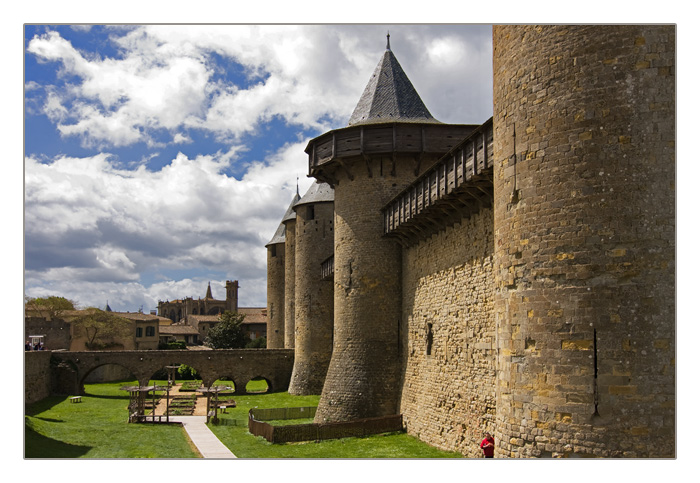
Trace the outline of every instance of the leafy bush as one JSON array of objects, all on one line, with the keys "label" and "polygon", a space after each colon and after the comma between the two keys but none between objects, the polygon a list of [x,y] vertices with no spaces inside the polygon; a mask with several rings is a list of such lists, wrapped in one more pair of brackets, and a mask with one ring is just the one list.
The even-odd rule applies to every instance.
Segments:
[{"label": "leafy bush", "polygon": [[255,339],[251,341],[246,344],[245,348],[266,348],[267,346],[267,342],[266,337],[262,336]]},{"label": "leafy bush", "polygon": [[199,375],[195,369],[189,366],[183,364],[177,369],[178,375],[178,379],[190,380],[195,379],[200,379]]},{"label": "leafy bush", "polygon": [[182,341],[176,341],[172,342],[159,342],[158,347],[159,350],[179,350],[186,349],[186,343]]}]

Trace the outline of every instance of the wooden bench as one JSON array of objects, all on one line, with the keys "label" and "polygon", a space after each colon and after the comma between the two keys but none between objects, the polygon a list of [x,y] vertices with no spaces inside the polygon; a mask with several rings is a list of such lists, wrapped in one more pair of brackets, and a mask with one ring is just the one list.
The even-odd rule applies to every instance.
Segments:
[{"label": "wooden bench", "polygon": [[80,396],[73,396],[75,397],[70,397],[69,399],[71,403],[81,403],[82,401],[82,397]]}]

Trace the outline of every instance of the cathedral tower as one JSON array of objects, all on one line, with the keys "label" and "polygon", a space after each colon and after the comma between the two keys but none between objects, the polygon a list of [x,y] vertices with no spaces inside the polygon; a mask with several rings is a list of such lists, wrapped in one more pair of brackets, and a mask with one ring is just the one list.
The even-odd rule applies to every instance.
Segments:
[{"label": "cathedral tower", "polygon": [[238,312],[238,294],[239,284],[237,280],[233,281],[226,281],[226,310],[236,313]]}]

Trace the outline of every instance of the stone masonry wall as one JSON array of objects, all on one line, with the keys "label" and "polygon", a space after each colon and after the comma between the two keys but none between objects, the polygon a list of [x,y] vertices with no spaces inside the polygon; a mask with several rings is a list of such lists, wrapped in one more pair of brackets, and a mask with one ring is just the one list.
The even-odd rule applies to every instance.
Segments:
[{"label": "stone masonry wall", "polygon": [[416,245],[403,250],[403,292],[402,333],[404,341],[402,356],[405,366],[400,409],[408,433],[434,446],[451,451],[459,451],[469,457],[478,457],[481,453],[478,446],[484,431],[493,431],[495,414],[495,326],[493,312],[493,210],[488,208]]},{"label": "stone masonry wall", "polygon": [[50,359],[51,355],[51,351],[26,351],[24,358],[24,368],[25,404],[30,404],[38,401],[50,395],[52,386]]},{"label": "stone masonry wall", "polygon": [[44,335],[44,349],[48,350],[69,349],[71,344],[71,334],[70,325],[61,319],[57,319],[48,320],[43,317],[25,317],[24,327],[25,329],[25,340],[29,340],[29,335]]},{"label": "stone masonry wall", "polygon": [[674,457],[675,445],[675,27],[646,25],[624,26],[494,26],[494,132],[495,304],[498,350],[496,457],[596,456],[609,457]]}]

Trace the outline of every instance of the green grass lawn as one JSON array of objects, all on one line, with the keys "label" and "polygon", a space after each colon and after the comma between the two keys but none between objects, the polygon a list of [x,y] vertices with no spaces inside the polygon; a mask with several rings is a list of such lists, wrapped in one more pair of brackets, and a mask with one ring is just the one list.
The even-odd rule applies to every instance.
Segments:
[{"label": "green grass lawn", "polygon": [[[66,396],[52,396],[28,407],[25,413],[25,458],[195,458],[199,456],[193,448],[183,428],[178,425],[140,424],[127,424],[128,393],[118,389],[135,381],[86,385],[86,395],[79,404],[71,404]],[[320,442],[272,444],[247,432],[248,411],[254,407],[264,408],[317,406],[320,396],[294,396],[284,393],[251,394],[234,396],[237,407],[228,409],[226,414],[219,414],[222,424],[208,426],[238,458],[460,458],[461,454],[441,451],[403,433],[393,433],[360,438],[347,438]],[[310,422],[306,420],[279,422],[283,424]]]},{"label": "green grass lawn", "polygon": [[136,382],[85,385],[87,395],[82,397],[82,403],[73,404],[64,396],[52,396],[28,407],[25,413],[25,458],[195,458],[200,456],[192,446],[183,428],[177,425],[127,424],[128,393],[118,388]]},{"label": "green grass lawn", "polygon": [[[284,392],[259,395],[245,395],[235,396],[237,407],[229,410],[226,414],[219,414],[221,421],[219,425],[209,424],[210,430],[239,458],[359,458],[462,458],[461,453],[441,451],[404,433],[389,433],[360,438],[347,438],[317,442],[274,444],[267,442],[264,438],[255,436],[249,433],[247,423],[248,413],[251,408],[300,407],[317,406],[320,396],[294,396]],[[295,420],[288,420],[279,424],[296,424]],[[297,420],[301,424],[311,422],[307,419]]]}]

